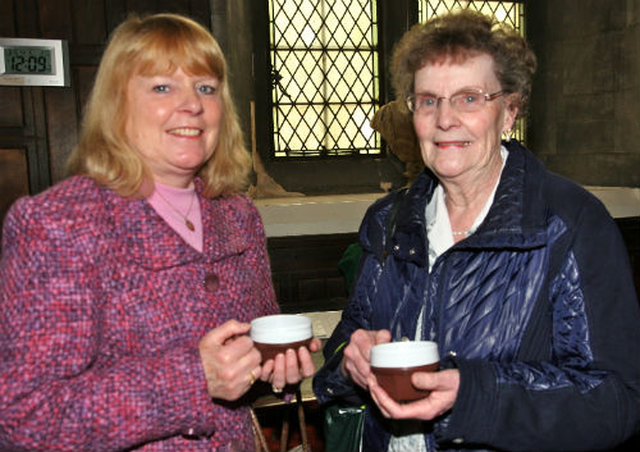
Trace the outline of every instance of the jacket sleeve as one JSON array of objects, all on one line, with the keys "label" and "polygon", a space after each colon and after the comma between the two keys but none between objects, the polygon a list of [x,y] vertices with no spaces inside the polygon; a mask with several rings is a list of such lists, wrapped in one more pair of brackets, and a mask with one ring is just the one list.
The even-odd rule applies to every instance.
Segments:
[{"label": "jacket sleeve", "polygon": [[456,359],[461,376],[458,398],[452,412],[436,429],[439,442],[477,444],[507,450],[591,450],[612,448],[638,431],[640,403],[639,395],[640,351],[638,304],[625,247],[616,225],[603,208],[595,213],[584,210],[551,254],[548,294],[541,299],[540,320],[532,319],[534,329],[517,362],[502,362]]},{"label": "jacket sleeve", "polygon": [[353,332],[358,329],[372,330],[372,298],[375,294],[376,279],[381,270],[380,260],[384,257],[382,251],[385,247],[385,228],[389,212],[396,199],[396,192],[380,199],[369,208],[360,226],[359,237],[362,252],[356,272],[349,302],[343,312],[341,320],[325,345],[323,351],[325,362],[322,368],[317,372],[313,382],[314,393],[321,404],[337,400],[341,400],[352,406],[362,405],[368,397],[364,390],[349,380],[345,379],[340,369],[344,348],[348,343]]},{"label": "jacket sleeve", "polygon": [[359,239],[362,251],[349,302],[343,313],[341,320],[323,349],[325,363],[315,376],[313,384],[314,392],[321,404],[336,400],[342,400],[353,406],[361,405],[370,399],[367,392],[350,381],[344,378],[340,369],[344,348],[348,343],[353,332],[358,329],[375,330],[372,309],[372,301],[375,297],[377,281],[382,271],[382,263],[387,256],[388,229],[394,229],[397,212],[405,196],[405,189],[399,189],[376,201],[367,211],[362,221],[359,232]]},{"label": "jacket sleeve", "polygon": [[368,279],[360,276],[372,273],[379,265],[375,257],[365,250],[361,257],[352,295],[347,306],[343,311],[342,317],[331,336],[325,345],[323,351],[325,362],[323,366],[316,374],[313,381],[313,388],[318,401],[322,404],[337,400],[341,400],[352,406],[362,405],[365,401],[363,390],[352,382],[344,377],[340,369],[344,348],[349,342],[352,333],[358,329],[371,330],[370,317],[371,306],[369,294],[370,285]]},{"label": "jacket sleeve", "polygon": [[110,333],[101,329],[101,286],[96,275],[100,251],[95,244],[100,241],[81,225],[99,222],[97,211],[78,221],[72,221],[69,215],[59,215],[54,219],[40,212],[43,206],[29,199],[23,199],[12,208],[5,221],[2,256],[0,266],[0,450],[59,451],[106,451],[130,449],[144,443],[185,433],[209,435],[216,421],[211,399],[207,392],[197,344],[180,340],[162,349],[135,355],[115,354],[109,365],[97,366],[102,338]]}]

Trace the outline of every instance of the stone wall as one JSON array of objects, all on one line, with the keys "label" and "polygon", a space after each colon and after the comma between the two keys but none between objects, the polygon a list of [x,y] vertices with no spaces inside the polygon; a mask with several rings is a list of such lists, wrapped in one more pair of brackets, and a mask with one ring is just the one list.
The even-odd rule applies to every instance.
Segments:
[{"label": "stone wall", "polygon": [[539,59],[539,70],[534,83],[530,112],[528,145],[552,170],[585,185],[640,187],[640,0],[547,0],[527,2],[527,35]]}]

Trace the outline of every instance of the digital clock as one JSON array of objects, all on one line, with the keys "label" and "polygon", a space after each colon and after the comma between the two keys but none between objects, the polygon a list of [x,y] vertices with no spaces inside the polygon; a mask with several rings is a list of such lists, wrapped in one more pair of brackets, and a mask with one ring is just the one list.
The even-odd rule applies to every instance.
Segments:
[{"label": "digital clock", "polygon": [[8,46],[4,48],[5,74],[44,74],[49,75],[53,74],[52,61],[52,49],[47,47],[10,47]]},{"label": "digital clock", "polygon": [[68,50],[66,41],[43,39],[9,38],[0,38],[0,85],[21,86],[70,86],[69,77]]}]

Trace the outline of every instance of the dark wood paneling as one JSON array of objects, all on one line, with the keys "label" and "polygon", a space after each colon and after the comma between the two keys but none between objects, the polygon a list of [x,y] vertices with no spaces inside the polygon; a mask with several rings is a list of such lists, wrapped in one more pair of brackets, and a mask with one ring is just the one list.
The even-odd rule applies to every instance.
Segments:
[{"label": "dark wood paneling", "polygon": [[60,88],[55,90],[51,89],[45,92],[45,98],[46,114],[49,119],[47,125],[47,133],[49,145],[49,150],[50,172],[53,184],[59,181],[66,177],[66,162],[69,155],[77,143],[77,134],[79,121],[76,96],[74,90],[70,88]]},{"label": "dark wood paneling", "polygon": [[1,7],[2,5],[2,14],[0,14],[0,36],[6,37],[7,36],[14,36],[15,32],[14,22],[15,12],[13,8],[14,6],[12,1],[3,1]]},{"label": "dark wood paneling", "polygon": [[283,312],[296,312],[322,310],[341,309],[346,302],[347,290],[343,276],[338,268],[339,261],[347,247],[356,241],[357,236],[354,232],[347,234],[315,235],[268,238],[268,248],[272,270],[272,275],[278,301]]},{"label": "dark wood paneling", "polygon": [[47,122],[46,111],[44,103],[44,91],[51,88],[46,88],[35,87],[31,88],[22,88],[25,112],[25,126],[23,138],[28,151],[27,157],[29,166],[29,181],[30,191],[32,194],[37,193],[45,189],[51,185],[51,178],[49,164],[48,140],[46,126]]},{"label": "dark wood paneling", "polygon": [[136,12],[144,14],[153,12],[157,11],[157,4],[156,0],[129,0],[127,3],[129,7],[129,12]]},{"label": "dark wood paneling", "polygon": [[78,115],[81,117],[83,107],[86,103],[90,93],[95,75],[97,71],[97,65],[95,66],[79,66],[74,69],[75,92],[77,97],[78,105],[77,103]]},{"label": "dark wood paneling", "polygon": [[106,28],[109,32],[115,28],[122,20],[124,20],[130,10],[128,8],[128,4],[127,0],[114,0],[108,3],[108,8],[106,5],[104,10],[105,18]]},{"label": "dark wood paneling", "polygon": [[75,37],[74,41],[80,42],[86,45],[93,45],[102,46],[108,33],[106,28],[105,11],[105,6],[103,2],[97,1],[73,1],[72,17],[75,30]]},{"label": "dark wood paneling", "polygon": [[71,0],[58,0],[54,2],[46,0],[39,1],[39,27],[43,36],[52,39],[61,39],[69,41],[73,41],[74,24],[72,17],[73,6]]},{"label": "dark wood paneling", "polygon": [[23,115],[22,100],[20,88],[12,87],[0,87],[0,98],[2,101],[2,106],[0,109],[0,128],[11,127],[15,127],[19,128],[23,126]]},{"label": "dark wood paneling", "polygon": [[0,196],[0,222],[2,222],[10,206],[19,197],[29,194],[26,151],[23,149],[0,149],[0,192],[3,196]]},{"label": "dark wood paneling", "polygon": [[39,19],[39,1],[35,0],[24,0],[22,1],[14,1],[15,11],[14,9],[16,26],[15,33],[9,36],[17,36],[27,38],[41,38],[40,30],[38,21]]}]

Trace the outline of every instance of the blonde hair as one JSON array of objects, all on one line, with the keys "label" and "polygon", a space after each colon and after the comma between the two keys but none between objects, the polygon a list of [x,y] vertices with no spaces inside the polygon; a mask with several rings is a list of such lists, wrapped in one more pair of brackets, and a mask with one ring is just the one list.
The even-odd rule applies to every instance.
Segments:
[{"label": "blonde hair", "polygon": [[234,193],[246,187],[251,166],[251,159],[246,149],[228,84],[225,58],[217,42],[205,28],[191,19],[175,14],[157,14],[144,17],[132,16],[119,25],[112,33],[98,69],[93,88],[87,104],[78,145],[69,157],[68,168],[70,173],[85,175],[125,196],[138,195],[144,180],[152,181],[150,173],[137,153],[128,142],[125,129],[129,108],[126,92],[129,80],[135,75],[151,75],[171,73],[179,68],[192,75],[214,75],[219,81],[219,94],[223,112],[217,144],[212,156],[198,172],[204,183],[203,195],[212,197]]},{"label": "blonde hair", "polygon": [[470,57],[483,53],[491,56],[495,64],[495,72],[503,90],[508,93],[518,93],[518,115],[524,115],[531,90],[532,78],[537,66],[536,57],[523,37],[514,29],[479,12],[468,9],[463,9],[430,19],[424,23],[414,25],[401,39],[394,49],[391,62],[391,70],[392,82],[397,98],[403,100],[414,92],[414,73],[427,64],[450,58],[454,61],[461,62]]}]

